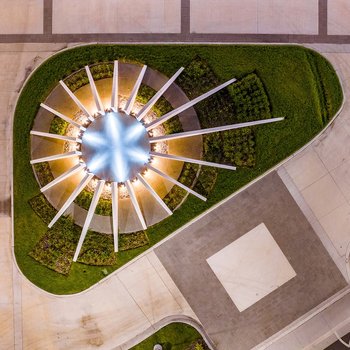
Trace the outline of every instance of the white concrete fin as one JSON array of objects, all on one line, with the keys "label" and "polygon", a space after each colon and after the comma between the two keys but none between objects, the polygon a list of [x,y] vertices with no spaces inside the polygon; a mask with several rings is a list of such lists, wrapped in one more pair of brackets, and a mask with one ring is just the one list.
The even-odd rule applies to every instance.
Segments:
[{"label": "white concrete fin", "polygon": [[74,190],[72,193],[52,220],[47,227],[51,228],[55,223],[64,213],[73,202],[75,199],[86,186],[94,176],[94,175],[89,173],[84,176],[84,177],[79,184]]},{"label": "white concrete fin", "polygon": [[201,135],[229,130],[237,129],[245,127],[248,127],[256,125],[266,124],[280,121],[285,119],[282,117],[274,118],[255,121],[250,122],[227,125],[219,127],[210,128],[191,131],[157,137],[150,138],[149,141],[150,143],[161,142],[176,139],[189,137],[194,136]]},{"label": "white concrete fin", "polygon": [[44,137],[61,140],[70,142],[74,142],[81,143],[81,139],[74,137],[73,137],[62,135],[37,131],[32,130],[30,133],[32,135]]},{"label": "white concrete fin", "polygon": [[170,215],[174,214],[172,212],[160,197],[156,192],[149,184],[146,180],[141,174],[137,174],[137,177],[138,179],[150,193],[162,207],[169,215]]},{"label": "white concrete fin", "polygon": [[129,98],[127,101],[125,108],[125,112],[128,114],[130,114],[136,99],[138,91],[142,82],[144,75],[148,66],[144,65],[141,70],[141,71],[133,88]]},{"label": "white concrete fin", "polygon": [[93,95],[96,107],[99,112],[104,115],[105,114],[104,107],[99,94],[96,87],[95,82],[94,80],[91,72],[89,66],[85,66],[85,68],[89,81],[91,91]]},{"label": "white concrete fin", "polygon": [[147,131],[148,131],[154,128],[175,116],[196,104],[201,101],[205,99],[222,89],[235,82],[237,80],[233,78],[226,82],[203,94],[192,100],[177,108],[173,110],[161,117],[148,124],[146,127]]},{"label": "white concrete fin", "polygon": [[119,90],[118,79],[119,77],[118,62],[116,59],[114,62],[113,80],[112,87],[111,104],[111,108],[113,108],[116,110],[118,110],[119,106],[119,100],[118,96]]},{"label": "white concrete fin", "polygon": [[137,120],[141,121],[158,100],[163,94],[171,85],[181,73],[184,69],[185,68],[181,67],[161,88],[143,107],[136,116]]},{"label": "white concrete fin", "polygon": [[43,192],[47,190],[52,187],[68,178],[73,175],[77,173],[83,169],[85,165],[78,163],[73,167],[68,170],[62,174],[46,185],[41,188],[40,191]]},{"label": "white concrete fin", "polygon": [[155,157],[169,159],[177,161],[180,161],[192,163],[201,165],[214,167],[226,169],[231,170],[236,170],[236,167],[228,165],[211,162],[204,161],[185,157],[174,155],[161,153],[155,152],[150,152],[150,155]]},{"label": "white concrete fin", "polygon": [[35,164],[48,161],[52,161],[56,160],[69,158],[81,155],[82,153],[78,151],[72,151],[66,153],[54,155],[36,159],[30,161],[30,164]]},{"label": "white concrete fin", "polygon": [[74,262],[76,262],[87,233],[97,205],[102,192],[105,184],[105,180],[99,180],[97,185],[90,205],[84,224],[76,250],[73,259]]},{"label": "white concrete fin", "polygon": [[63,114],[50,107],[43,103],[41,103],[40,106],[50,112],[54,114],[54,115],[59,117],[63,120],[67,122],[80,129],[86,130],[81,124],[75,121]]},{"label": "white concrete fin", "polygon": [[139,220],[144,230],[148,229],[142,213],[136,197],[136,195],[132,184],[129,179],[125,183],[127,190],[130,196],[130,198],[137,214]]},{"label": "white concrete fin", "polygon": [[118,183],[116,182],[112,182],[111,186],[112,190],[112,226],[114,241],[114,252],[118,252],[119,248],[118,247],[118,240],[119,222],[118,218],[119,206],[119,194]]},{"label": "white concrete fin", "polygon": [[173,183],[182,188],[188,192],[192,194],[198,198],[204,201],[208,200],[203,196],[194,191],[188,187],[179,182],[163,172],[158,169],[155,168],[149,164],[147,164],[146,167],[159,175],[169,181]]},{"label": "white concrete fin", "polygon": [[94,119],[92,115],[90,113],[81,102],[68,87],[62,80],[59,81],[60,84],[79,108],[88,118],[91,121],[95,120]]}]

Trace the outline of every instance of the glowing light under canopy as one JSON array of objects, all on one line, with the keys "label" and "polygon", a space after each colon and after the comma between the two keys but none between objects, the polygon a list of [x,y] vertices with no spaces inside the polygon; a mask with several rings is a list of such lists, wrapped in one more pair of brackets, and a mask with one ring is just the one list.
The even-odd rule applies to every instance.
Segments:
[{"label": "glowing light under canopy", "polygon": [[112,111],[100,116],[99,116],[90,124],[82,135],[82,145],[81,147],[82,157],[87,166],[87,170],[103,180],[114,182],[123,182],[135,178],[137,174],[143,171],[146,163],[148,163],[150,155],[150,146],[148,133],[143,125],[133,117],[121,111]]}]

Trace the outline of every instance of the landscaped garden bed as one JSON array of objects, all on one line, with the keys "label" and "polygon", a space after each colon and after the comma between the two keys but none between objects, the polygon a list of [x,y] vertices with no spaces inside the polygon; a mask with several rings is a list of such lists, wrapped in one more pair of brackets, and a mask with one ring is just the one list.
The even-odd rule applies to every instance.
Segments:
[{"label": "landscaped garden bed", "polygon": [[[23,89],[16,108],[14,126],[14,166],[15,252],[18,265],[26,276],[40,287],[53,293],[61,294],[74,293],[85,289],[162,239],[211,206],[229,195],[296,151],[322,130],[341,105],[342,93],[338,79],[331,65],[320,55],[310,50],[295,46],[230,46],[167,46],[98,45],[81,47],[63,52],[44,62],[34,73]],[[204,159],[211,161],[233,163],[239,168],[234,172],[203,167],[194,188],[209,197],[205,203],[190,195],[173,215],[160,223],[148,228],[144,234],[148,242],[138,236],[137,238],[143,245],[133,249],[122,250],[116,254],[109,251],[98,260],[98,252],[113,245],[105,236],[97,246],[93,246],[99,239],[93,235],[88,235],[83,247],[80,263],[72,264],[68,274],[64,267],[71,256],[71,251],[77,237],[64,234],[64,230],[48,230],[44,220],[37,215],[30,204],[30,200],[38,196],[39,188],[30,165],[30,140],[29,133],[40,105],[59,81],[85,65],[101,61],[112,61],[116,59],[143,63],[169,76],[182,66],[187,67],[177,81],[190,99],[233,77],[239,79],[237,83],[195,106],[202,128],[272,117],[286,117],[283,122],[204,136]],[[42,185],[50,181],[52,176],[45,165],[41,165],[40,172],[44,174],[39,180]],[[51,124],[51,132],[62,133],[66,126],[58,121]],[[182,175],[184,182],[194,177],[195,170],[184,167]],[[132,246],[125,236],[121,234],[121,244]],[[71,89],[79,88],[80,81],[71,82]],[[56,266],[62,269],[63,275],[49,269]],[[179,131],[176,121],[170,132]],[[145,98],[153,93],[144,88]],[[107,72],[93,72],[103,78]],[[51,254],[42,256],[44,247]],[[58,253],[60,249],[67,254],[61,257]],[[75,231],[74,226],[70,226],[71,232]],[[174,204],[179,200],[172,198]]]},{"label": "landscaped garden bed", "polygon": [[129,350],[136,350],[153,349],[154,345],[158,344],[161,345],[164,350],[210,350],[201,336],[196,329],[191,326],[187,324],[181,323],[172,323],[162,328],[151,336]]}]

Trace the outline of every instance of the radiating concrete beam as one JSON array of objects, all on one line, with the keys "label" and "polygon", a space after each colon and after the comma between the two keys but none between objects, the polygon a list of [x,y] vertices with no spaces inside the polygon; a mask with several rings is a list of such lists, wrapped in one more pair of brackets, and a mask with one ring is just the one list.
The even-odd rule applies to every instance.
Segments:
[{"label": "radiating concrete beam", "polygon": [[86,164],[83,164],[79,163],[65,172],[46,185],[41,188],[40,191],[43,192],[54,186],[59,183],[65,180],[71,176],[75,174],[84,169],[85,165]]},{"label": "radiating concrete beam", "polygon": [[146,167],[159,175],[169,181],[184,189],[186,191],[192,194],[198,198],[204,201],[208,200],[203,196],[194,191],[188,187],[184,185],[178,181],[174,179],[168,175],[150,165],[151,164],[146,164]]},{"label": "radiating concrete beam", "polygon": [[112,87],[111,104],[111,108],[117,111],[119,107],[119,96],[118,98],[119,90],[119,86],[118,79],[119,77],[118,62],[116,59],[114,62],[113,80]]},{"label": "radiating concrete beam", "polygon": [[96,208],[105,184],[105,180],[99,180],[97,185],[90,205],[84,224],[76,250],[73,259],[74,262],[76,262],[87,233]]},{"label": "radiating concrete beam", "polygon": [[89,173],[84,176],[84,177],[63,205],[49,224],[48,227],[51,228],[56,222],[64,213],[73,202],[75,199],[81,192],[83,190],[93,177],[94,175],[90,173]]},{"label": "radiating concrete beam", "polygon": [[91,121],[95,120],[94,119],[92,115],[90,113],[81,102],[62,80],[59,81],[60,84],[79,108],[88,118]]},{"label": "radiating concrete beam", "polygon": [[134,105],[137,95],[139,89],[143,79],[144,75],[146,71],[147,67],[145,64],[142,68],[140,73],[135,84],[128,100],[127,101],[125,108],[125,112],[129,115]]},{"label": "radiating concrete beam", "polygon": [[127,180],[125,183],[125,185],[130,196],[132,203],[137,214],[139,220],[144,230],[148,229],[142,213],[136,197],[136,195],[133,186],[130,181],[131,180]]},{"label": "radiating concrete beam", "polygon": [[94,80],[91,72],[89,66],[85,66],[85,68],[89,81],[91,91],[93,95],[96,107],[99,112],[103,115],[105,114],[105,112],[104,107],[99,94],[96,87],[95,82]]},{"label": "radiating concrete beam", "polygon": [[280,121],[285,119],[282,117],[276,118],[266,119],[244,123],[240,123],[211,128],[197,130],[184,132],[168,135],[157,137],[153,137],[149,139],[150,144],[151,143],[161,142],[165,141],[194,136],[207,134],[217,132],[236,129],[258,125],[276,122]]},{"label": "radiating concrete beam", "polygon": [[63,140],[64,141],[81,143],[82,142],[81,139],[74,137],[67,136],[63,135],[56,134],[43,132],[37,131],[32,130],[30,133],[32,135],[44,137],[55,139]]},{"label": "radiating concrete beam", "polygon": [[81,155],[82,153],[79,151],[72,151],[66,153],[54,155],[36,159],[30,161],[30,164],[35,164],[48,161],[52,161],[62,159],[69,158]]},{"label": "radiating concrete beam", "polygon": [[136,117],[140,122],[144,117],[145,117],[148,112],[154,105],[163,94],[171,85],[181,73],[184,69],[185,68],[181,67],[161,88],[147,103],[138,113]]},{"label": "radiating concrete beam", "polygon": [[228,165],[211,162],[204,161],[175,155],[159,153],[157,152],[150,152],[150,155],[155,157],[167,159],[171,159],[171,160],[187,162],[201,165],[214,167],[226,169],[231,170],[236,170],[236,167]]},{"label": "radiating concrete beam", "polygon": [[162,207],[169,215],[172,215],[172,212],[160,197],[141,174],[137,174],[137,177],[138,179],[150,193]]},{"label": "radiating concrete beam", "polygon": [[41,103],[40,106],[50,112],[54,114],[54,115],[59,117],[63,120],[84,131],[87,129],[79,123],[75,121],[61,113],[48,106],[43,103]]},{"label": "radiating concrete beam", "polygon": [[235,82],[237,80],[235,79],[230,79],[230,80],[205,93],[192,100],[177,108],[173,110],[161,117],[155,120],[146,126],[147,131],[148,131],[154,128],[184,111],[193,106],[199,102],[207,98],[222,89]]},{"label": "radiating concrete beam", "polygon": [[114,241],[114,251],[118,253],[118,240],[119,222],[118,217],[119,213],[119,196],[118,183],[116,182],[112,182],[111,186],[112,190],[112,226]]}]

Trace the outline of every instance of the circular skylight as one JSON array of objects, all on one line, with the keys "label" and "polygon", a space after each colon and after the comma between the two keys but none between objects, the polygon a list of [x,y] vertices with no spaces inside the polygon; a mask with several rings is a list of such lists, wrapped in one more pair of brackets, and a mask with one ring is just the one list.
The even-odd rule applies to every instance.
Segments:
[{"label": "circular skylight", "polygon": [[142,172],[150,157],[150,146],[148,133],[142,123],[132,116],[122,111],[112,111],[104,113],[106,115],[100,115],[91,122],[82,135],[81,151],[82,153],[81,157],[86,164],[88,172],[92,173],[102,180],[119,183],[134,179],[138,173]]}]

